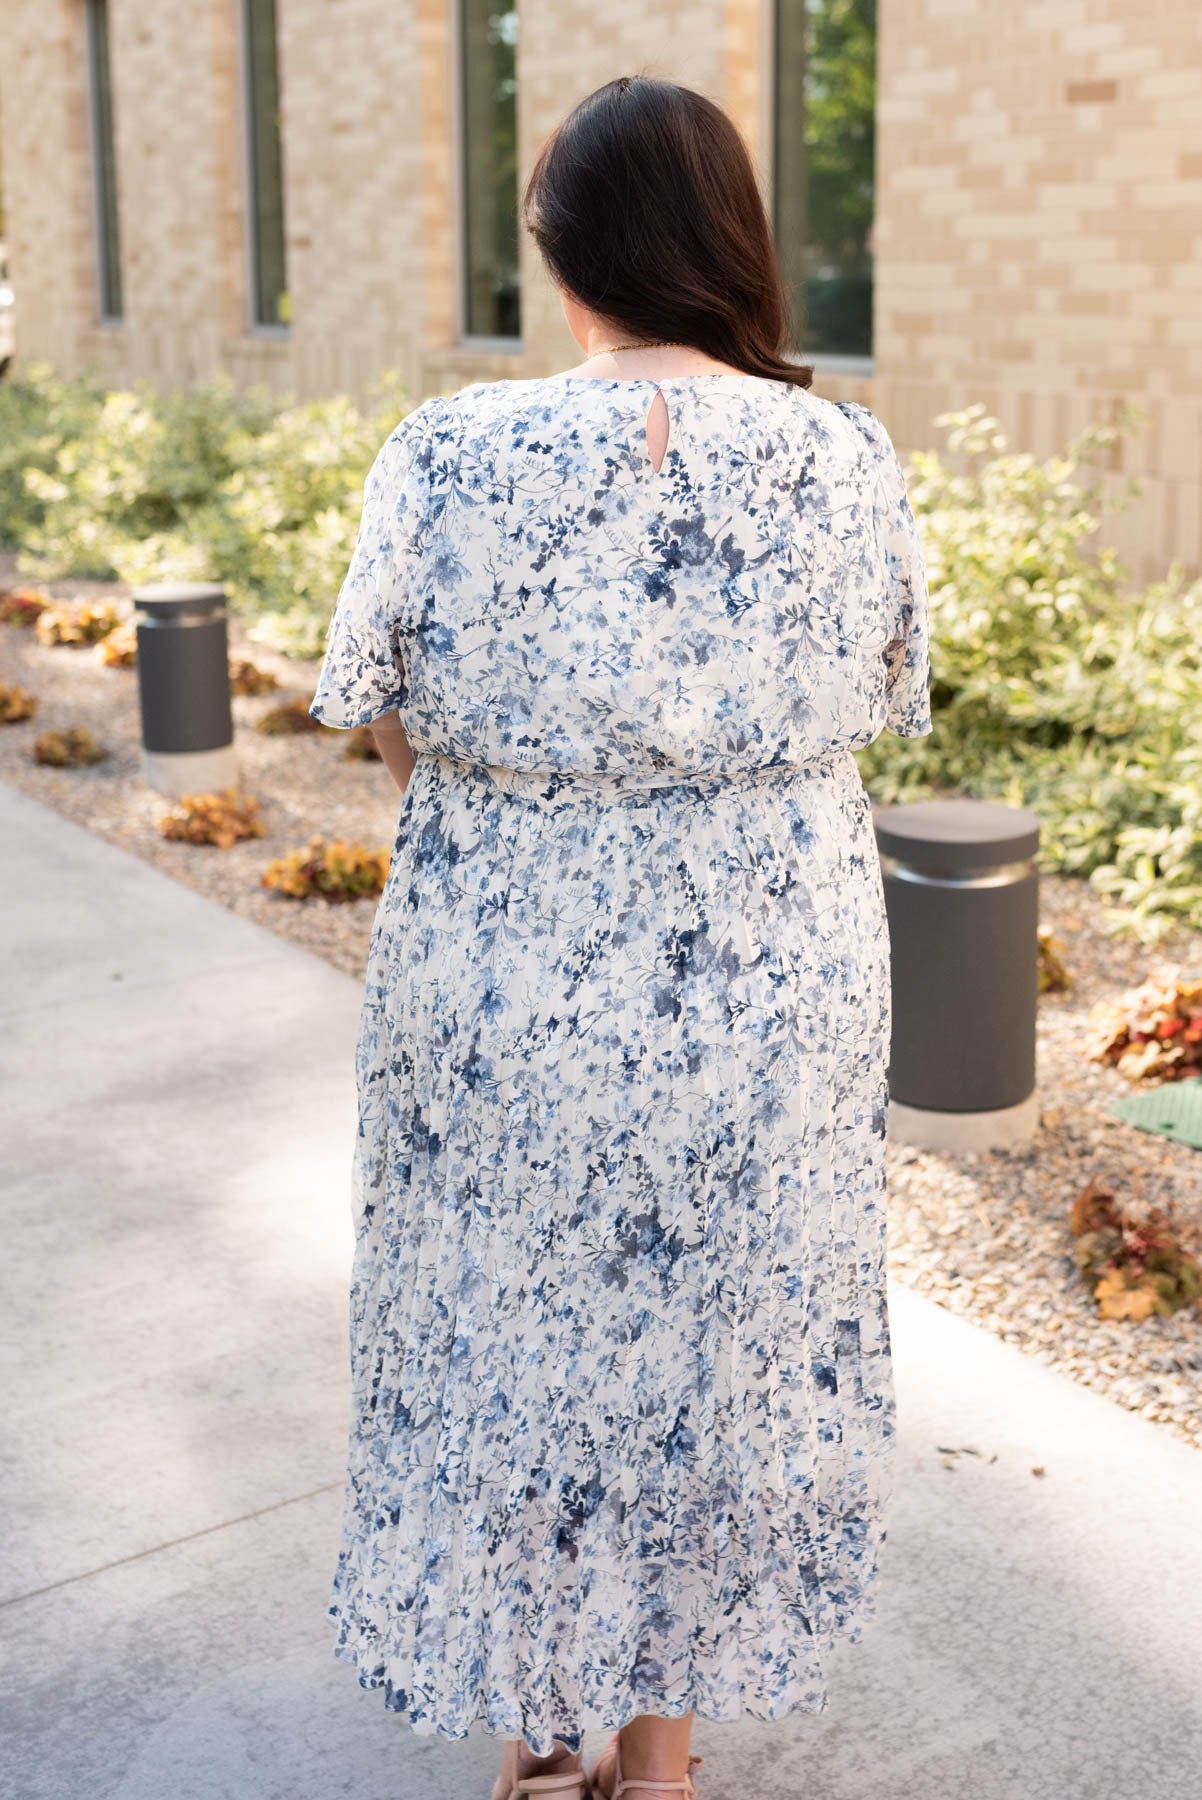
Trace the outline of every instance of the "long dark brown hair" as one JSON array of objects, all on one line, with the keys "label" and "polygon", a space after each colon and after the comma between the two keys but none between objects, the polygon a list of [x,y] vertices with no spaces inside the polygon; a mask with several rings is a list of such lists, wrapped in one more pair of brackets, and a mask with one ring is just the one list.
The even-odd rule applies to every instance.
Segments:
[{"label": "long dark brown hair", "polygon": [[523,192],[522,217],[556,283],[579,302],[637,338],[686,344],[747,373],[811,387],[813,368],[787,359],[788,311],[775,245],[747,147],[724,110],[694,90],[665,79],[635,75],[615,78],[582,99],[544,143]]}]

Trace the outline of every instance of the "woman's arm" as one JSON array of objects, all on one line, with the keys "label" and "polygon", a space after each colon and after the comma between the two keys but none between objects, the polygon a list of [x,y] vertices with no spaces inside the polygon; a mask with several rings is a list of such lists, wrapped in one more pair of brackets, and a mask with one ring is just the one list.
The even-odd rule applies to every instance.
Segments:
[{"label": "woman's arm", "polygon": [[415,758],[398,713],[392,711],[382,715],[370,723],[370,730],[384,762],[399,790],[404,793],[415,764]]}]

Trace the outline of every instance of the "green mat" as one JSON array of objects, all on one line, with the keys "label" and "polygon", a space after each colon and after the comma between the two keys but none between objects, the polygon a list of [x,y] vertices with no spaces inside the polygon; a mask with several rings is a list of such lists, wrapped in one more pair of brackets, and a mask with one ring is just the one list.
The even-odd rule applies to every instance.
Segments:
[{"label": "green mat", "polygon": [[1166,1083],[1158,1088],[1118,1102],[1112,1108],[1113,1115],[1141,1129],[1202,1149],[1202,1078],[1190,1077],[1179,1081]]}]

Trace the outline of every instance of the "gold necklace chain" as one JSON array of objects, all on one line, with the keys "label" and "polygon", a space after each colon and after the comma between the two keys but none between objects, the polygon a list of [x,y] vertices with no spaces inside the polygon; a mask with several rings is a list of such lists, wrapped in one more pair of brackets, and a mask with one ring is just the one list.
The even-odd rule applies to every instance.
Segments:
[{"label": "gold necklace chain", "polygon": [[591,360],[600,355],[628,349],[640,349],[660,347],[690,348],[691,346],[676,343],[666,340],[642,341],[604,346],[587,356],[582,360]]}]

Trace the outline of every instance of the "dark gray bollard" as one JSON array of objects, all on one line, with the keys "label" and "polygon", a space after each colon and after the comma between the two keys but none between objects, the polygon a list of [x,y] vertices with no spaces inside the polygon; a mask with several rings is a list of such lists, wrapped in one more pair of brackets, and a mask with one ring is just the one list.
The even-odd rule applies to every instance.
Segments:
[{"label": "dark gray bollard", "polygon": [[189,792],[209,792],[237,784],[230,696],[227,619],[224,587],[215,583],[179,582],[136,587],[132,596],[137,612],[137,663],[141,711],[144,779],[153,788],[174,798]]},{"label": "dark gray bollard", "polygon": [[1040,822],[1032,812],[990,802],[951,800],[903,804],[874,812],[891,941],[893,1022],[890,1061],[890,1137],[917,1146],[955,1151],[1008,1147],[1028,1141],[1038,1125],[1035,1054],[1038,978],[1038,875],[1033,859],[1039,847]]}]

